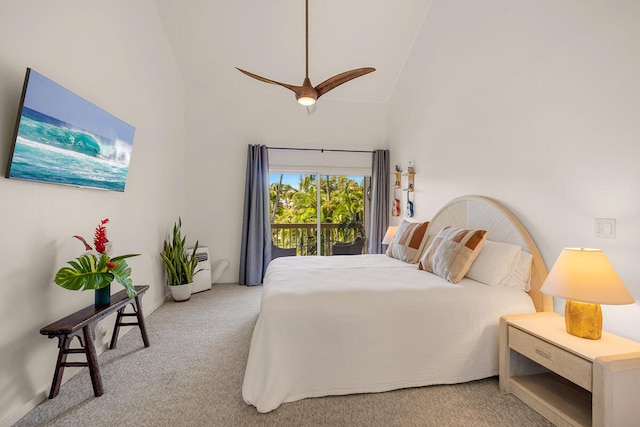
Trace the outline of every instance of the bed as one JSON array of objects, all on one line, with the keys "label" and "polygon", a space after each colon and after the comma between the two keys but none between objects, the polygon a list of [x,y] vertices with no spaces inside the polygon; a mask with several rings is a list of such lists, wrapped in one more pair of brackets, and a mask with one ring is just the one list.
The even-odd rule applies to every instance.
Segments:
[{"label": "bed", "polygon": [[[261,412],[271,412],[281,404],[311,397],[388,391],[402,388],[465,382],[498,375],[498,326],[500,316],[505,314],[552,310],[551,298],[538,292],[547,272],[538,249],[521,223],[497,201],[482,196],[464,196],[449,202],[429,222],[420,252],[420,262],[416,264],[384,255],[370,255],[278,258],[269,264],[264,281],[260,313],[254,329],[242,390],[244,400]],[[465,277],[455,284],[421,269],[428,253],[443,231],[453,229],[484,230],[484,246],[478,251],[486,259],[490,247],[517,246],[520,259],[527,257],[529,272],[528,291],[512,286],[495,286]],[[480,264],[480,254],[474,263]]]}]

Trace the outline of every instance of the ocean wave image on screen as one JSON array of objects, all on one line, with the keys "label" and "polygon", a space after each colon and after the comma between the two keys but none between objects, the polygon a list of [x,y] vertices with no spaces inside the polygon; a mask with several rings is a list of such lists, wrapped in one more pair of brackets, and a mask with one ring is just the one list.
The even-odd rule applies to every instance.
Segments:
[{"label": "ocean wave image on screen", "polygon": [[71,126],[61,121],[24,107],[21,118],[10,173],[10,178],[58,183],[120,191],[124,191],[131,152],[131,146],[121,141],[108,139]]}]

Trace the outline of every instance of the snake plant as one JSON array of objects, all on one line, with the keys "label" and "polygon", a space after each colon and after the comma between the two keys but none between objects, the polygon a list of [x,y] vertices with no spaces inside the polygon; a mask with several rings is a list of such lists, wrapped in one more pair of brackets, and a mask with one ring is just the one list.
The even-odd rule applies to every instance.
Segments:
[{"label": "snake plant", "polygon": [[163,251],[160,254],[164,264],[167,276],[169,286],[176,286],[186,284],[193,282],[193,276],[197,273],[196,269],[198,262],[196,255],[198,247],[197,240],[192,250],[187,250],[186,245],[186,237],[183,237],[181,231],[181,218],[178,222],[174,224],[172,235],[164,243]]}]

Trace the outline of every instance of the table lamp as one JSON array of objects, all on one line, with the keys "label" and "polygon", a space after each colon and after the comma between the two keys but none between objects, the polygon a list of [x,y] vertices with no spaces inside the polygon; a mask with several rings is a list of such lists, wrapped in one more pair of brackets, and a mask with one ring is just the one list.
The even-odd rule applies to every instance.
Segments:
[{"label": "table lamp", "polygon": [[397,226],[389,226],[385,234],[381,243],[384,245],[389,245],[392,241],[397,229]]},{"label": "table lamp", "polygon": [[566,329],[569,334],[588,339],[596,340],[601,338],[602,330],[602,313],[600,304],[610,304],[615,305],[632,304],[634,300],[601,249],[574,248],[565,248],[558,257],[542,286],[541,292],[566,299],[565,310],[565,319]]}]

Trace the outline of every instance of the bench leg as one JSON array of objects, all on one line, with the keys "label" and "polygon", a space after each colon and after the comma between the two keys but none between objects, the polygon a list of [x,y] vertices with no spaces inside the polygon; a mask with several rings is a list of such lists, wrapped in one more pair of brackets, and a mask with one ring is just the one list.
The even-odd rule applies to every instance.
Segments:
[{"label": "bench leg", "polygon": [[125,306],[117,311],[117,315],[112,336],[110,343],[109,348],[112,349],[116,348],[117,342],[121,325],[122,325],[122,318],[124,315],[124,311],[126,307],[126,304]]},{"label": "bench leg", "polygon": [[49,399],[52,399],[57,396],[59,392],[66,361],[68,352],[73,336],[70,337],[66,335],[62,336],[58,336],[59,343],[58,344],[59,350],[56,367],[54,373],[52,384],[49,396]]},{"label": "bench leg", "polygon": [[[115,324],[109,348],[112,349],[116,348],[118,338],[121,325],[122,326],[138,326],[141,332],[143,342],[145,347],[149,347],[150,346],[147,334],[146,327],[142,310],[140,297],[137,295],[131,305],[133,309],[134,313],[125,313],[126,305],[122,308],[118,310]],[[131,322],[128,323],[123,321],[123,317],[131,317],[135,316],[137,320],[135,323]]]},{"label": "bench leg", "polygon": [[141,304],[141,300],[138,294],[137,296],[136,294],[135,299],[137,320],[141,333],[143,341],[145,347],[149,347],[150,345],[147,334],[145,322],[142,310]]},{"label": "bench leg", "polygon": [[85,342],[85,352],[94,392],[94,396],[99,397],[104,393],[103,386],[98,363],[97,353],[95,348],[93,325],[87,325],[83,327],[83,334]]}]

